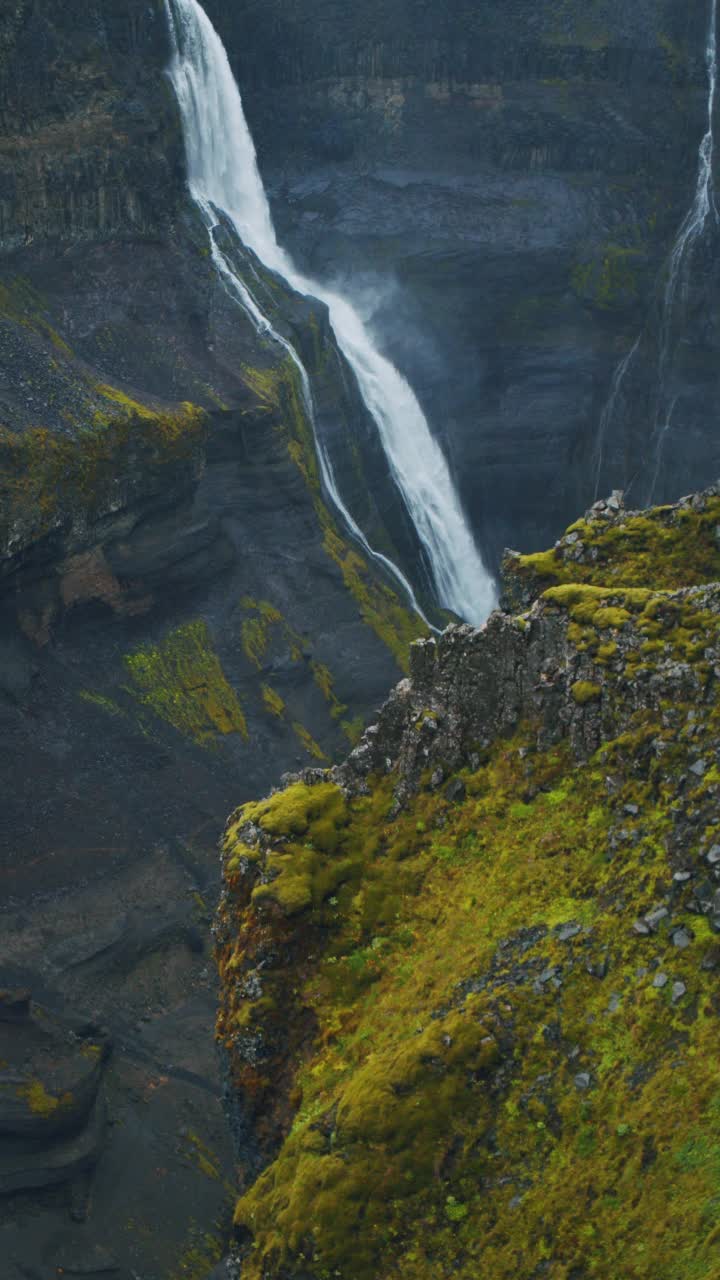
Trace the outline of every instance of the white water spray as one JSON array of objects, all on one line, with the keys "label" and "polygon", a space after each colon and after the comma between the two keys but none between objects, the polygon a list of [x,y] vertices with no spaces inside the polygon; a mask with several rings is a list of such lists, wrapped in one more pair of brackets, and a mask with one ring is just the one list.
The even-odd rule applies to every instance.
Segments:
[{"label": "white water spray", "polygon": [[[375,422],[394,479],[406,505],[431,566],[439,602],[476,625],[485,620],[497,601],[493,581],[485,568],[464,515],[447,464],[409,384],[374,345],[358,314],[344,298],[300,274],[278,243],[239,92],[222,41],[197,0],[165,0],[174,47],[170,74],[183,119],[190,189],[209,229],[214,262],[226,285],[246,309],[256,327],[282,345],[301,373],[308,412],[315,423],[307,374],[291,344],[276,332],[215,242],[216,209],[226,213],[244,244],[270,269],[282,275],[294,290],[319,298],[327,305],[337,343],[354,372],[363,398]],[[368,552],[391,569],[415,603],[409,584],[396,566],[372,550],[339,496],[327,453],[316,432],[316,443],[323,479],[331,499],[353,533]]]},{"label": "white water spray", "polygon": [[660,351],[658,369],[658,395],[653,437],[655,444],[654,472],[648,495],[648,503],[653,501],[659,477],[665,440],[671,428],[677,395],[668,403],[666,391],[671,362],[672,331],[678,300],[685,301],[688,288],[688,271],[693,250],[703,235],[709,220],[719,222],[715,193],[713,170],[714,148],[714,117],[716,104],[718,60],[717,43],[717,18],[718,0],[710,0],[710,14],[705,53],[708,82],[707,126],[699,147],[697,180],[694,200],[678,231],[668,265],[668,277],[665,290],[660,340]]}]

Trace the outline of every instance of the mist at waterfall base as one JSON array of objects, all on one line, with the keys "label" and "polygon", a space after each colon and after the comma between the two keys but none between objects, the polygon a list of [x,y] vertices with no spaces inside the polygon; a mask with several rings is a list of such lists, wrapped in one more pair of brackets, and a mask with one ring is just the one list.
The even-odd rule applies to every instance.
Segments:
[{"label": "mist at waterfall base", "polygon": [[[430,565],[439,603],[473,624],[482,624],[496,603],[495,586],[482,561],[450,475],[448,464],[407,381],[377,348],[360,317],[344,296],[300,274],[277,240],[241,98],[222,41],[197,0],[165,0],[174,49],[169,74],[177,96],[183,122],[190,191],[208,226],[215,265],[258,329],[283,346],[301,371],[309,416],[314,425],[311,390],[297,353],[273,328],[215,243],[213,232],[217,209],[228,216],[242,242],[271,270],[281,275],[295,291],[316,297],[326,304],[337,343],[355,374],[363,400],[376,425],[395,484],[404,501]],[[388,567],[389,561],[373,552],[345,506],[334,479],[330,459],[315,430],[316,446],[326,488],[338,512],[365,549]],[[390,567],[416,604],[409,585],[396,566]]]}]

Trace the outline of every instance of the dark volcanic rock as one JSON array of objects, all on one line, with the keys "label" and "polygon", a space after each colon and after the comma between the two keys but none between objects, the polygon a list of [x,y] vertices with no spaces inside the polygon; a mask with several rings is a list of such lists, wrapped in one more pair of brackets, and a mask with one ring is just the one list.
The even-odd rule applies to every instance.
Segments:
[{"label": "dark volcanic rock", "polygon": [[28,993],[14,993],[14,1000],[4,993],[0,1023],[0,1055],[3,1064],[0,1076],[0,1133],[2,1137],[2,1155],[0,1159],[0,1195],[51,1186],[74,1179],[81,1173],[93,1168],[99,1157],[105,1141],[105,1106],[99,1091],[110,1047],[107,1040],[83,1038],[39,1008],[31,1016]]}]

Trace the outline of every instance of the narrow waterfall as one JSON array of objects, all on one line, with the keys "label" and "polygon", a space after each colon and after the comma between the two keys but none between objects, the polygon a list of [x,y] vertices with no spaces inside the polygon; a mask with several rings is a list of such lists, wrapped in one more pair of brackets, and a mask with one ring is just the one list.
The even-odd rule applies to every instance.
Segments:
[{"label": "narrow waterfall", "polygon": [[609,396],[602,413],[599,424],[593,461],[595,477],[594,494],[595,501],[600,497],[599,491],[607,437],[615,417],[619,400],[621,396],[625,379],[632,365],[641,341],[639,336],[632,348],[619,363],[614,372]]},{"label": "narrow waterfall", "polygon": [[[217,209],[231,220],[240,238],[268,268],[280,274],[294,290],[325,302],[337,343],[354,372],[364,401],[377,427],[392,474],[429,560],[439,602],[473,624],[482,623],[496,603],[495,585],[483,563],[466,520],[442,450],[433,437],[415,394],[405,379],[377,349],[357,312],[345,299],[300,273],[278,243],[241,99],[222,41],[197,0],[165,0],[173,44],[173,55],[169,72],[183,119],[190,191],[208,227],[214,262],[227,287],[248,312],[259,331],[266,333],[285,348],[302,374],[309,414],[314,423],[308,377],[291,345],[275,331],[214,240]],[[372,550],[339,495],[328,456],[316,429],[316,446],[326,489],[340,515],[368,552],[392,570],[415,604],[410,586],[397,568]]]},{"label": "narrow waterfall", "polygon": [[647,496],[648,503],[653,501],[659,478],[665,440],[671,428],[678,397],[668,398],[667,386],[673,358],[672,335],[678,304],[683,302],[687,293],[688,281],[687,275],[693,250],[705,231],[709,219],[718,222],[713,173],[714,145],[714,119],[717,91],[717,16],[718,0],[710,0],[710,14],[705,53],[708,82],[707,127],[699,146],[697,179],[694,200],[678,231],[668,264],[668,275],[664,294],[658,366],[658,385],[655,420],[652,440],[654,445],[653,473]]},{"label": "narrow waterfall", "polygon": [[[713,174],[714,140],[714,116],[717,93],[717,18],[718,0],[710,0],[710,13],[705,52],[708,82],[707,127],[699,146],[696,188],[692,204],[679,228],[669,257],[663,298],[658,351],[654,416],[650,440],[649,477],[643,501],[650,504],[654,501],[659,480],[666,438],[671,429],[678,396],[668,396],[668,383],[674,355],[672,337],[679,302],[683,302],[687,292],[687,275],[693,250],[705,231],[709,218],[718,221]],[[623,387],[642,343],[642,334],[615,368],[608,397],[600,418],[593,457],[594,497],[598,498],[607,437],[623,400]],[[637,472],[630,482],[631,488],[637,478]]]}]

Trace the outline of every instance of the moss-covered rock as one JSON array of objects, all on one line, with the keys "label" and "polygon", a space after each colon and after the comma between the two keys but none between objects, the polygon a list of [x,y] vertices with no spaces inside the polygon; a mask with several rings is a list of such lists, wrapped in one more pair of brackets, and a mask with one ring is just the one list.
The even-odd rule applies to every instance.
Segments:
[{"label": "moss-covered rock", "polygon": [[639,511],[626,510],[621,495],[596,503],[583,519],[573,523],[552,550],[528,555],[507,552],[503,564],[504,606],[513,609],[526,607],[551,585],[577,583],[604,587],[645,587],[653,589],[676,589],[720,580],[720,491],[713,487],[702,493],[692,495],[675,504]]},{"label": "moss-covered rock", "polygon": [[[706,497],[674,513],[647,512],[650,566],[638,555],[629,585],[610,555],[608,582],[570,580],[547,592],[521,620],[497,614],[481,633],[462,626],[412,649],[411,672],[343,767],[304,774],[268,800],[243,807],[230,820],[224,842],[225,888],[217,929],[223,1002],[217,1031],[228,1055],[237,1111],[253,1131],[256,1181],[240,1197],[235,1214],[249,1280],[434,1280],[438,1277],[624,1276],[665,1280],[714,1275],[720,1079],[715,1063],[720,1006],[715,988],[720,959],[720,827],[718,823],[720,727],[720,589],[714,584],[677,590],[687,525],[714,500]],[[692,556],[690,577],[703,571]]]}]

